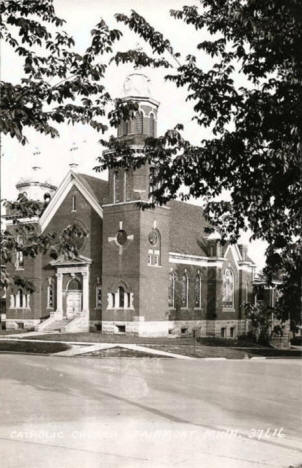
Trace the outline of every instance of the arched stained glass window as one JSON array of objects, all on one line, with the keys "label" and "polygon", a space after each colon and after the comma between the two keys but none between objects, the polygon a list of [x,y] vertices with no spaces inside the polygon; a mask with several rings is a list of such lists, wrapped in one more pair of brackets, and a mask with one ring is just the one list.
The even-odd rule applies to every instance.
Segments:
[{"label": "arched stained glass window", "polygon": [[201,306],[201,277],[199,271],[196,275],[195,280],[194,290],[195,294],[195,308],[200,308]]},{"label": "arched stained glass window", "polygon": [[125,300],[125,291],[123,287],[121,285],[118,289],[119,304],[119,308],[124,308]]},{"label": "arched stained glass window", "polygon": [[21,289],[19,289],[17,293],[17,300],[20,308],[24,307],[23,300],[23,293]]},{"label": "arched stained glass window", "polygon": [[11,294],[10,299],[10,308],[30,308],[30,294],[25,292],[20,289],[18,289],[15,294]]},{"label": "arched stained glass window", "polygon": [[185,272],[182,277],[181,280],[181,307],[187,308],[188,306],[188,277],[187,272]]},{"label": "arched stained glass window", "polygon": [[169,276],[169,280],[168,299],[168,306],[170,307],[174,307],[175,301],[175,274],[174,272],[170,272]]},{"label": "arched stained glass window", "polygon": [[99,286],[97,286],[96,289],[96,307],[99,308],[102,306],[102,288]]},{"label": "arched stained glass window", "polygon": [[127,290],[124,286],[119,286],[117,290],[113,292],[108,293],[108,309],[133,309],[133,293],[128,291]]},{"label": "arched stained glass window", "polygon": [[49,278],[48,282],[47,291],[47,308],[54,308],[55,302],[55,296],[54,298],[55,290],[54,292],[55,284],[53,278]]},{"label": "arched stained glass window", "polygon": [[223,296],[222,298],[223,308],[233,309],[234,307],[234,275],[233,271],[229,268],[228,268],[224,271],[223,280]]},{"label": "arched stained glass window", "polygon": [[127,292],[126,296],[127,300],[127,302],[126,307],[129,308],[131,307],[131,293]]},{"label": "arched stained glass window", "polygon": [[114,309],[115,307],[115,293],[111,293],[111,300],[112,304],[111,304]]}]

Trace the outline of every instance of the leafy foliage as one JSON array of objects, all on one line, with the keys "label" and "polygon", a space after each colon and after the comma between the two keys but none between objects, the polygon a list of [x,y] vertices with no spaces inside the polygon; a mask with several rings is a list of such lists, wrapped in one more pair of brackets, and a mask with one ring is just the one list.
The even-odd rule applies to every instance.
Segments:
[{"label": "leafy foliage", "polygon": [[[40,254],[48,254],[52,259],[56,259],[61,256],[68,258],[73,258],[77,257],[82,244],[87,234],[78,226],[74,224],[67,226],[61,233],[49,232],[45,234],[41,234],[39,225],[36,220],[36,216],[40,216],[46,205],[36,201],[28,200],[26,196],[21,194],[15,202],[7,202],[6,204],[10,214],[11,226],[5,231],[1,233],[0,263],[2,267],[0,282],[0,288],[11,286],[21,286],[29,291],[34,290],[34,284],[16,275],[12,275],[12,264],[14,263],[17,252],[21,252],[24,258],[29,257],[34,258]],[[26,284],[23,284],[24,280]]]},{"label": "leafy foliage", "polygon": [[[192,117],[202,128],[211,127],[212,138],[202,139],[202,130],[199,145],[194,147],[182,137],[182,125],[166,132],[161,138],[146,139],[143,155],[137,159],[125,146],[111,139],[104,143],[109,150],[100,159],[100,168],[140,165],[147,162],[156,167],[157,187],[153,195],[159,203],[163,203],[181,193],[184,200],[188,197],[201,197],[208,201],[205,213],[220,230],[223,239],[237,240],[241,230],[252,229],[252,239],[265,239],[268,243],[268,272],[282,269],[284,276],[284,313],[291,314],[293,303],[301,320],[301,230],[302,208],[301,198],[302,100],[302,5],[300,0],[246,0],[200,0],[200,6],[185,6],[180,10],[171,10],[171,16],[181,23],[183,35],[185,25],[201,33],[208,32],[210,37],[197,43],[191,54],[184,58],[174,50],[170,41],[133,10],[129,16],[117,14],[115,18],[150,44],[153,56],[140,51],[118,52],[111,60],[118,64],[128,62],[140,66],[169,67],[167,53],[178,63],[176,70],[167,75],[165,79],[187,91],[187,99],[192,102],[194,111]],[[82,56],[73,50],[73,39],[62,31],[63,21],[56,17],[52,1],[19,1],[7,0],[0,4],[0,36],[24,61],[24,77],[18,85],[1,82],[0,119],[0,131],[25,142],[24,130],[29,126],[44,134],[57,135],[56,123],[88,123],[97,130],[105,131],[105,116],[114,127],[131,115],[136,108],[134,103],[113,102],[104,85],[104,78],[108,56],[113,55],[113,45],[122,36],[119,30],[110,30],[102,19],[92,31],[91,44]],[[226,190],[230,192],[230,202],[218,202],[216,198]],[[208,70],[202,65],[205,55],[211,58],[212,64]],[[105,114],[108,104],[112,108]]]},{"label": "leafy foliage", "polygon": [[278,309],[270,307],[265,304],[253,304],[247,303],[244,305],[245,309],[247,318],[250,319],[252,326],[252,333],[255,337],[257,341],[261,342],[264,344],[269,344],[272,336],[282,336],[285,325],[282,315]]},{"label": "leafy foliage", "polygon": [[112,53],[114,43],[122,36],[121,32],[115,29],[110,30],[104,21],[100,20],[91,33],[91,43],[83,54],[79,54],[74,48],[74,39],[61,29],[66,22],[56,16],[52,0],[39,1],[33,0],[21,0],[17,2],[12,0],[6,0],[0,3],[0,39],[8,44],[12,50],[22,59],[24,76],[18,84],[0,81],[0,131],[16,138],[24,144],[27,140],[24,132],[29,126],[39,132],[54,137],[58,135],[57,125],[64,122],[73,124],[79,122],[88,124],[100,132],[107,129],[104,119],[106,106],[114,104],[103,83],[107,66],[108,54]]},{"label": "leafy foliage", "polygon": [[[57,17],[52,0],[5,0],[0,3],[0,40],[15,54],[20,58],[23,65],[23,76],[20,82],[16,84],[0,80],[0,133],[16,138],[23,144],[27,143],[26,130],[31,128],[45,135],[58,136],[58,124],[66,123],[70,124],[81,123],[88,124],[98,131],[104,132],[107,128],[107,121],[116,126],[127,113],[120,101],[114,101],[106,90],[104,83],[105,74],[114,44],[122,35],[120,31],[108,27],[102,18],[92,31],[90,44],[83,54],[76,52],[74,39],[63,30],[65,21]],[[39,254],[48,253],[54,258],[63,253],[68,256],[77,255],[77,248],[80,234],[76,232],[77,227],[69,227],[60,235],[55,233],[41,234],[37,223],[32,219],[39,216],[47,204],[29,200],[21,195],[16,202],[7,204],[13,224],[12,228],[1,233],[1,255],[0,259],[1,271],[1,287],[18,281],[11,274],[11,267],[17,250],[25,256],[34,257]]]},{"label": "leafy foliage", "polygon": [[293,242],[278,250],[270,246],[267,250],[267,265],[265,269],[265,272],[271,282],[273,279],[276,271],[281,272],[282,283],[278,288],[280,293],[277,303],[277,307],[280,313],[281,319],[286,320],[289,316],[291,320],[291,327],[293,331],[295,330],[297,325],[301,324],[302,278],[302,253],[301,238],[297,242]]},{"label": "leafy foliage", "polygon": [[[200,145],[192,147],[181,135],[180,129],[174,130],[173,137],[176,143],[172,150],[168,132],[161,138],[146,141],[140,164],[146,161],[158,168],[158,173],[162,180],[162,188],[155,195],[160,204],[172,198],[184,187],[183,197],[202,197],[208,201],[205,213],[219,229],[223,238],[236,242],[242,230],[252,230],[252,239],[265,239],[269,245],[267,253],[268,271],[284,270],[284,313],[291,314],[294,307],[301,320],[301,257],[302,184],[301,163],[302,137],[301,125],[302,119],[302,56],[301,52],[302,34],[302,5],[300,0],[248,0],[244,3],[240,0],[200,0],[200,6],[185,6],[180,10],[171,10],[171,16],[196,31],[209,33],[210,37],[197,43],[191,54],[184,58],[177,57],[181,62],[174,72],[166,76],[167,80],[187,91],[187,100],[192,102],[194,110],[192,117],[202,128],[211,127],[212,137],[200,140]],[[171,43],[133,10],[130,16],[117,14],[116,18],[145,40],[157,55],[174,54]],[[112,156],[109,161],[106,154],[100,159],[101,167],[120,165],[123,149],[115,161]],[[230,193],[230,202],[216,201],[225,189]],[[203,65],[203,58],[207,55],[212,61],[208,70]],[[129,152],[124,164],[131,164]]]}]

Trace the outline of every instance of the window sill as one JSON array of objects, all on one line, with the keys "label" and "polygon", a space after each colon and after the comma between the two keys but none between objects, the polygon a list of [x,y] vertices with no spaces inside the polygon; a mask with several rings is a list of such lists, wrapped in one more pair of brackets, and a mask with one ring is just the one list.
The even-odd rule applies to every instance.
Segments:
[{"label": "window sill", "polygon": [[9,307],[9,310],[18,310],[18,311],[22,310],[26,311],[30,311],[32,309],[29,307]]},{"label": "window sill", "polygon": [[227,308],[223,307],[222,310],[224,312],[230,312],[234,313],[235,311],[235,309],[233,308]]},{"label": "window sill", "polygon": [[107,310],[114,311],[123,311],[134,310],[134,307],[107,307]]},{"label": "window sill", "polygon": [[148,267],[158,268],[162,268],[162,265],[155,265],[147,264]]}]

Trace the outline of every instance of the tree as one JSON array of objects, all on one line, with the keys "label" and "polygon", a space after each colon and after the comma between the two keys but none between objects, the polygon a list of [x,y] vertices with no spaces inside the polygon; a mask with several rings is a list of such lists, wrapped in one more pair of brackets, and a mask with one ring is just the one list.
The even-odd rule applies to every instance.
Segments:
[{"label": "tree", "polygon": [[[123,164],[137,166],[148,162],[156,166],[161,187],[152,194],[159,204],[164,203],[180,194],[184,199],[191,197],[208,199],[205,213],[219,229],[223,238],[235,243],[242,230],[252,230],[252,239],[262,239],[268,242],[267,258],[268,270],[275,272],[282,267],[284,274],[284,312],[291,313],[294,304],[301,321],[301,257],[302,184],[301,169],[302,129],[302,56],[301,52],[302,34],[302,5],[300,0],[246,0],[200,0],[200,6],[184,6],[180,11],[171,10],[171,16],[182,23],[182,35],[184,24],[202,33],[207,30],[211,39],[201,40],[185,59],[174,51],[170,41],[146,22],[144,18],[134,11],[129,16],[118,14],[116,18],[146,41],[155,56],[171,55],[178,60],[177,69],[164,78],[187,90],[187,99],[193,103],[194,111],[192,117],[202,128],[212,128],[212,138],[201,139],[199,146],[193,146],[183,138],[180,125],[159,138],[147,138],[142,158],[133,157],[132,150],[123,148],[113,138],[102,142],[115,152],[115,158],[110,153],[100,158],[100,167],[105,168]],[[115,55],[115,62],[126,61],[141,65],[140,57],[132,53]],[[216,201],[224,189],[230,192],[231,201]],[[211,57],[212,63],[208,71],[203,68],[204,53]]]},{"label": "tree", "polygon": [[[212,128],[212,138],[201,139],[199,146],[193,146],[183,138],[181,123],[158,138],[147,138],[141,158],[113,137],[101,143],[115,151],[101,157],[99,169],[124,165],[136,167],[147,162],[157,166],[156,177],[162,183],[152,195],[158,203],[164,203],[180,194],[183,199],[204,197],[208,202],[204,212],[220,230],[223,240],[237,241],[241,230],[252,229],[252,239],[265,239],[269,245],[267,257],[269,271],[284,268],[284,290],[293,300],[301,315],[301,186],[302,56],[301,51],[302,27],[302,6],[300,0],[246,0],[201,0],[199,6],[185,6],[179,11],[171,10],[171,17],[187,27],[210,34],[210,39],[200,41],[186,58],[174,51],[172,43],[134,11],[129,16],[117,14],[116,19],[143,38],[153,51],[151,56],[140,50],[117,52],[112,58],[117,64],[129,62],[139,66],[170,67],[169,56],[178,63],[176,70],[165,77],[168,81],[187,90],[187,99],[193,103],[193,117],[202,128]],[[102,20],[92,32],[91,45],[82,56],[73,51],[73,41],[67,34],[57,31],[63,22],[55,16],[52,1],[7,1],[1,4],[1,36],[24,60],[25,77],[19,86],[1,82],[1,102],[0,129],[25,143],[24,128],[29,126],[52,136],[57,135],[56,122],[87,122],[98,130],[105,130],[105,115],[113,127],[130,117],[136,106],[131,102],[126,105],[118,99],[114,104],[104,86],[104,75],[109,59],[113,54],[113,43],[122,37],[118,30],[110,30]],[[202,68],[204,53],[211,57],[212,65],[209,70]],[[215,200],[225,190],[229,190],[231,202]],[[19,42],[8,29],[12,26],[19,32]],[[284,301],[284,309],[287,314],[292,311],[289,302]],[[51,34],[48,26],[53,26],[56,32]],[[97,58],[100,54],[103,58],[100,65]],[[238,76],[244,77],[239,86]],[[42,49],[41,55],[35,51]]]},{"label": "tree", "polygon": [[[113,126],[118,115],[124,112],[120,102],[112,100],[104,85],[104,80],[108,59],[115,41],[122,35],[117,29],[110,30],[104,21],[100,20],[91,33],[91,43],[83,54],[79,54],[74,47],[74,39],[61,29],[65,21],[56,16],[52,0],[5,0],[0,3],[0,38],[12,52],[19,56],[23,64],[24,76],[18,84],[0,81],[0,133],[17,139],[23,144],[27,143],[26,130],[31,128],[43,134],[55,137],[59,135],[58,124],[65,123],[73,124],[78,123],[88,124],[98,131],[106,131],[108,119]],[[1,274],[1,286],[6,286],[9,281],[14,279],[10,277],[10,269],[5,267],[11,262],[15,251],[31,256],[47,252],[54,256],[64,251],[68,256],[76,254],[76,234],[73,228],[59,236],[54,233],[42,236],[37,227],[30,223],[21,223],[20,219],[40,215],[44,206],[21,195],[15,203],[6,203],[14,221],[13,230],[1,232],[0,256]]]},{"label": "tree", "polygon": [[272,330],[273,320],[273,316],[274,312],[272,308],[268,307],[265,305],[260,305],[246,304],[245,309],[247,318],[251,321],[252,327],[252,332],[255,337],[257,342],[260,342],[264,344],[269,344],[271,336]]},{"label": "tree", "polygon": [[[40,254],[48,254],[53,260],[62,255],[68,258],[75,258],[78,254],[78,246],[82,244],[82,239],[86,237],[87,233],[83,232],[78,226],[73,224],[65,228],[62,233],[50,232],[42,235],[38,224],[31,222],[33,218],[39,217],[47,206],[48,202],[43,202],[31,200],[21,193],[16,202],[7,202],[6,204],[9,209],[9,217],[12,222],[10,229],[1,232],[0,243],[1,280],[0,288],[11,286],[12,287],[20,285],[28,291],[34,291],[36,286],[29,280],[25,280],[17,274],[12,274],[11,269],[11,265],[14,261],[16,256],[21,253],[22,257],[29,257],[33,258]],[[24,218],[27,220],[25,223]]]},{"label": "tree", "polygon": [[24,144],[27,140],[24,131],[28,126],[46,135],[58,136],[57,123],[86,123],[99,130],[104,131],[107,127],[102,120],[105,114],[105,107],[111,99],[105,88],[103,81],[107,65],[105,58],[100,64],[99,57],[112,52],[112,47],[115,41],[120,37],[121,33],[116,30],[110,30],[102,19],[91,32],[91,44],[82,55],[74,50],[74,39],[61,29],[65,21],[56,16],[52,0],[40,1],[33,0],[16,2],[12,0],[6,0],[0,4],[0,39],[6,43],[23,61],[24,76],[18,84],[1,81],[1,108],[0,131],[5,134],[15,137]]},{"label": "tree", "polygon": [[[23,144],[27,144],[26,130],[30,128],[45,135],[55,137],[59,136],[58,126],[63,123],[73,124],[80,123],[89,125],[97,131],[106,132],[108,125],[117,126],[122,119],[126,119],[138,106],[133,103],[125,104],[119,99],[112,99],[105,86],[105,74],[113,52],[114,43],[123,35],[118,29],[110,29],[102,18],[91,32],[91,43],[82,55],[76,50],[74,40],[62,28],[65,21],[57,17],[52,0],[3,0],[0,5],[0,38],[23,62],[24,76],[18,84],[0,81],[0,133],[17,139]],[[23,218],[40,216],[45,206],[21,195],[15,203],[6,202],[7,208],[12,214],[14,228],[9,231],[1,232],[0,247],[0,258],[1,272],[0,287],[17,280],[11,277],[10,268],[5,267],[12,262],[16,250],[27,256],[35,256],[39,253],[49,253],[52,257],[63,253],[68,256],[77,255],[77,238],[79,234],[74,226],[59,236],[55,232],[42,236],[36,224],[19,222]],[[166,60],[149,58],[142,52],[139,57],[147,65],[166,66]]]}]

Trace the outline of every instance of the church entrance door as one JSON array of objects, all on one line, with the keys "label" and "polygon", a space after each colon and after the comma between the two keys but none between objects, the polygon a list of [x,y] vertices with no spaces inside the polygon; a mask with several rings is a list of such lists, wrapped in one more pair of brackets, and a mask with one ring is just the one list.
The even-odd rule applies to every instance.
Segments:
[{"label": "church entrance door", "polygon": [[66,309],[66,315],[68,319],[72,318],[76,315],[81,312],[82,308],[81,306],[82,304],[82,292],[80,291],[69,291],[67,292]]},{"label": "church entrance door", "polygon": [[73,279],[69,284],[66,296],[66,318],[71,319],[82,311],[82,290],[81,283],[77,279]]}]

